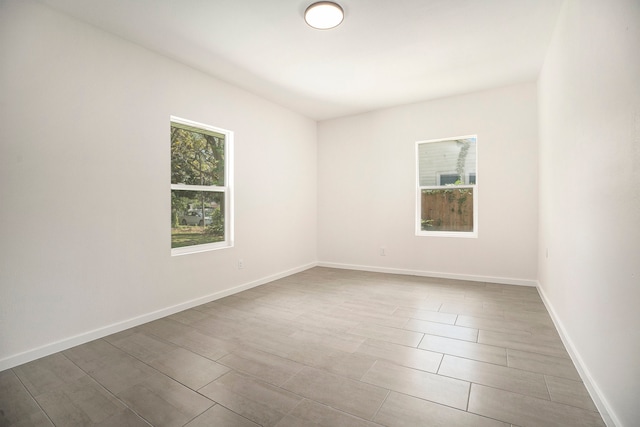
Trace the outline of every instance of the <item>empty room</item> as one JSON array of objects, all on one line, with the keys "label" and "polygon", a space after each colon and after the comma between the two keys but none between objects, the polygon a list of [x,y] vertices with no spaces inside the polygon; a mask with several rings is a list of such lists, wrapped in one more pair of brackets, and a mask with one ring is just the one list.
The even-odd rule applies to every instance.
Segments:
[{"label": "empty room", "polygon": [[296,0],[0,0],[0,426],[335,426],[634,427],[640,422],[640,0],[338,0],[332,3]]}]

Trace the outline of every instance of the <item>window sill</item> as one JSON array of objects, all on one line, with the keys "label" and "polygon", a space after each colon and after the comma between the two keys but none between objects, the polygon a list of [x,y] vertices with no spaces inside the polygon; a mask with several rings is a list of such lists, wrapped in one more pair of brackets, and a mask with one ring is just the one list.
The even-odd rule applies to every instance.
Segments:
[{"label": "window sill", "polygon": [[469,238],[477,238],[478,236],[477,231],[471,232],[458,232],[436,231],[431,232],[427,231],[419,231],[415,233],[417,237],[446,237]]},{"label": "window sill", "polygon": [[215,243],[205,244],[199,245],[182,247],[178,248],[171,248],[171,256],[178,256],[191,254],[212,251],[223,249],[232,248],[234,244],[227,242],[219,242]]}]

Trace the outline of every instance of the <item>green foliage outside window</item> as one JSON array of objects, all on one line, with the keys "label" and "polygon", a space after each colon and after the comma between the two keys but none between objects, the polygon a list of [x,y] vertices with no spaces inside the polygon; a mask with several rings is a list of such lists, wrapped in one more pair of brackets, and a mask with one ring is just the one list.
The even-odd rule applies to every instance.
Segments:
[{"label": "green foliage outside window", "polygon": [[[215,132],[178,123],[171,122],[171,212],[172,248],[225,241],[225,135]],[[176,186],[190,186],[185,189]]]}]

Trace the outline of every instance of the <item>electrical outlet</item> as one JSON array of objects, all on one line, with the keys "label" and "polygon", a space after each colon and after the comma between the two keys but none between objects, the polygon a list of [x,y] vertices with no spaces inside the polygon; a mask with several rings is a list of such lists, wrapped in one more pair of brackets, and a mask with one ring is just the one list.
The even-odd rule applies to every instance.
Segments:
[{"label": "electrical outlet", "polygon": [[244,268],[244,263],[242,259],[238,259],[237,266],[238,269],[240,270]]},{"label": "electrical outlet", "polygon": [[386,256],[386,249],[385,247],[381,247],[380,250],[380,256]]}]

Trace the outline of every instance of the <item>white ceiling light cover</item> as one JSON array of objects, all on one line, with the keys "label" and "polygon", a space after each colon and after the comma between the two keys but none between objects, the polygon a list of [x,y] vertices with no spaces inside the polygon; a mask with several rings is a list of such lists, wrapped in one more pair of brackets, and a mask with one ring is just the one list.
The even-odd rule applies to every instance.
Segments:
[{"label": "white ceiling light cover", "polygon": [[344,12],[341,6],[335,3],[327,1],[321,1],[310,5],[305,12],[305,20],[307,24],[316,29],[330,29],[339,25],[343,20],[344,16]]}]

